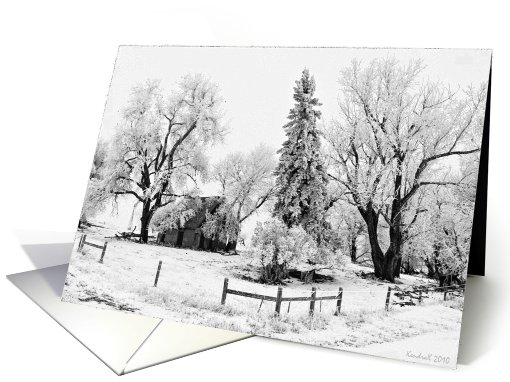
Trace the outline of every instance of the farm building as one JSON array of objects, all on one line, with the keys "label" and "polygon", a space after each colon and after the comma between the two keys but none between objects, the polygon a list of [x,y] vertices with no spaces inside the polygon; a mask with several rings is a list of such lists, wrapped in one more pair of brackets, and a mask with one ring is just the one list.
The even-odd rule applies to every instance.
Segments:
[{"label": "farm building", "polygon": [[194,214],[183,224],[177,228],[168,230],[159,234],[157,240],[159,243],[175,247],[195,249],[229,251],[235,250],[237,243],[233,239],[228,242],[217,240],[212,240],[205,237],[202,231],[202,227],[206,219],[206,213],[213,214],[224,201],[224,197],[214,196],[209,197],[199,197],[199,203],[189,203],[191,208],[195,210]]}]

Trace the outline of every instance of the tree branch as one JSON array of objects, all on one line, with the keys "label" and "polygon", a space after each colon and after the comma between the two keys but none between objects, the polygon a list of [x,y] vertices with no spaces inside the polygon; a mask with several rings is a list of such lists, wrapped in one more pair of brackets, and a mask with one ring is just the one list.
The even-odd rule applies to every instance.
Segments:
[{"label": "tree branch", "polygon": [[141,202],[143,202],[144,201],[142,197],[140,197],[136,192],[129,190],[125,190],[127,191],[116,191],[112,192],[116,195],[118,195],[129,194],[134,196]]}]

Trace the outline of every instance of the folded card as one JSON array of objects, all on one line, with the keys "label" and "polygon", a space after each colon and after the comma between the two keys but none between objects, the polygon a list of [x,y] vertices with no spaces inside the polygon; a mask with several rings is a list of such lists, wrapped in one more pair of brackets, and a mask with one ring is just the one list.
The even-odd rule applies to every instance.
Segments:
[{"label": "folded card", "polygon": [[233,47],[149,47],[123,46],[119,50],[62,299],[69,302],[332,348],[448,367],[456,366],[467,273],[484,275],[491,50],[444,49],[247,48]]}]

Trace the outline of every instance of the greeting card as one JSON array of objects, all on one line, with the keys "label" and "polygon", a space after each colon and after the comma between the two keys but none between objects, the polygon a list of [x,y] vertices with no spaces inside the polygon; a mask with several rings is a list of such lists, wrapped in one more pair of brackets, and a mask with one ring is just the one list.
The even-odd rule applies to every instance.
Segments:
[{"label": "greeting card", "polygon": [[377,49],[242,47],[162,47],[124,46],[119,49],[62,300],[68,302],[325,347],[449,367],[456,365],[467,274],[484,274],[491,51],[464,49]]}]

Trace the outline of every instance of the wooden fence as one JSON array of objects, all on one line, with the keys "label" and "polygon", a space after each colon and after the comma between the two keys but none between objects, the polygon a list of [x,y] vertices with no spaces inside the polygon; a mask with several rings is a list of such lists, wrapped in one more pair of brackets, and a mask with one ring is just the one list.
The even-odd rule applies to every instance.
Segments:
[{"label": "wooden fence", "polygon": [[[102,265],[107,248],[108,242],[104,242],[104,244],[102,245],[97,244],[87,241],[87,235],[83,234],[80,239],[79,242],[77,250],[78,253],[82,253],[83,249],[84,246],[87,245],[102,250],[101,255],[99,261]],[[160,260],[158,264],[153,286],[157,287],[158,282],[163,262]]]},{"label": "wooden fence", "polygon": [[[268,301],[275,302],[275,312],[280,315],[281,306],[282,302],[288,302],[287,312],[290,311],[291,302],[309,302],[309,315],[313,316],[315,309],[315,304],[318,300],[320,304],[320,311],[322,308],[322,301],[336,300],[335,316],[339,316],[341,310],[343,293],[343,288],[339,287],[338,293],[335,295],[317,297],[316,287],[312,287],[310,296],[290,297],[283,297],[283,287],[278,287],[277,292],[275,297],[271,296],[236,290],[228,288],[229,279],[224,277],[224,282],[221,299],[221,304],[225,305],[228,294],[261,300],[259,312],[264,301]],[[414,286],[409,289],[402,289],[397,286],[392,287],[388,285],[385,301],[385,310],[389,311],[392,293],[399,300],[393,301],[393,305],[406,306],[416,305],[415,301],[421,304],[424,298],[429,298],[428,293],[433,292],[443,292],[443,298],[446,302],[448,295],[455,296],[461,296],[464,292],[464,285],[456,286],[434,287],[418,286]],[[103,245],[97,244],[87,241],[87,235],[83,234],[80,239],[78,246],[77,252],[82,253],[83,247],[87,245],[102,250],[99,263],[103,263],[108,243],[106,240]],[[153,286],[157,287],[163,262],[160,260],[158,264]]]},{"label": "wooden fence", "polygon": [[[287,313],[290,309],[290,305],[291,301],[304,302],[310,301],[309,314],[314,314],[316,300],[320,302],[327,300],[337,300],[336,304],[335,315],[339,315],[341,309],[343,293],[343,287],[339,288],[337,295],[333,296],[323,296],[317,297],[315,287],[311,287],[311,295],[308,297],[284,297],[282,287],[278,287],[276,296],[263,295],[254,293],[230,289],[228,288],[229,279],[225,277],[220,304],[225,305],[228,294],[261,300],[259,311],[264,301],[268,301],[275,302],[275,312],[280,315],[281,306],[282,302],[289,302]],[[410,290],[401,289],[395,286],[388,286],[385,298],[385,310],[389,312],[392,294],[399,299],[392,304],[402,306],[417,305],[413,300],[417,300],[420,305],[424,299],[429,297],[424,295],[433,292],[442,292],[444,289],[444,301],[446,301],[448,293],[459,296],[463,293],[463,286],[433,287],[414,287]]]},{"label": "wooden fence", "polygon": [[436,287],[414,286],[409,289],[401,289],[395,286],[395,290],[394,295],[399,299],[393,302],[394,305],[405,306],[411,306],[422,303],[424,299],[429,298],[429,294],[434,292],[443,293],[443,300],[447,301],[448,296],[454,296],[461,297],[464,292],[464,285],[449,285],[451,286]]},{"label": "wooden fence", "polygon": [[228,286],[229,279],[225,277],[221,299],[221,304],[224,305],[228,294],[257,299],[261,299],[261,306],[264,301],[275,302],[275,312],[280,315],[281,306],[282,302],[289,302],[288,311],[290,310],[290,302],[310,302],[309,310],[309,314],[313,316],[315,309],[315,301],[337,300],[335,314],[339,316],[342,302],[343,290],[340,286],[337,296],[324,296],[316,297],[316,288],[312,287],[310,297],[283,297],[283,291],[282,287],[278,287],[276,297],[229,289]]},{"label": "wooden fence", "polygon": [[99,261],[99,263],[103,263],[103,261],[106,251],[108,242],[104,242],[104,243],[105,244],[101,245],[86,241],[87,235],[83,234],[79,242],[77,251],[78,253],[82,253],[83,247],[86,245],[96,248],[100,249],[102,250],[101,255]]}]

